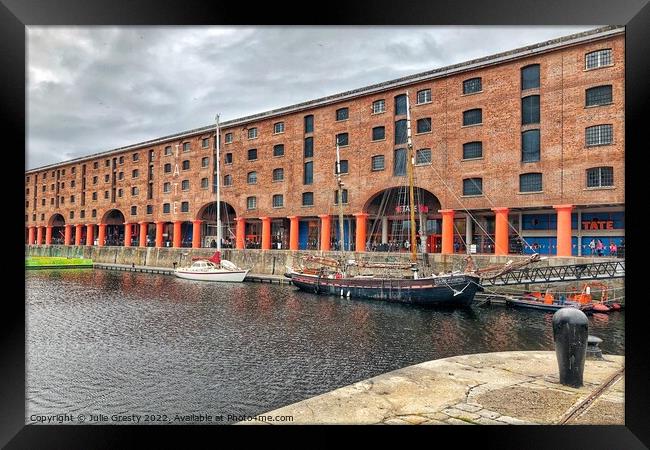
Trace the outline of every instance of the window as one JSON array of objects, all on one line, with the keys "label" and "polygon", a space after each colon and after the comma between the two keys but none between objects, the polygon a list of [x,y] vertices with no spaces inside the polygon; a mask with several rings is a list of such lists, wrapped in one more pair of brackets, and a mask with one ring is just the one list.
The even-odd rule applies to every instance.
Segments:
[{"label": "window", "polygon": [[105,167],[110,167],[110,159],[106,159],[105,162]]},{"label": "window", "polygon": [[254,172],[249,172],[247,175],[247,183],[250,184],[256,184],[257,182],[257,172],[253,171]]},{"label": "window", "polygon": [[123,164],[124,162],[124,156],[120,156],[119,159],[119,164]]},{"label": "window", "polygon": [[139,188],[137,186],[133,186],[131,190],[131,195],[133,196],[137,196],[139,193]]},{"label": "window", "polygon": [[169,182],[165,182],[163,185],[163,193],[170,193],[171,191],[171,183]]},{"label": "window", "polygon": [[224,176],[223,185],[225,186],[229,186],[233,184],[233,180],[232,175],[229,174]]},{"label": "window", "polygon": [[613,178],[613,167],[599,167],[595,168],[591,168],[587,170],[587,188],[600,187],[606,187],[614,185]]},{"label": "window", "polygon": [[29,201],[26,201],[25,206],[27,209],[29,206]]},{"label": "window", "polygon": [[593,69],[606,66],[612,65],[612,49],[605,49],[587,53],[585,56],[585,69]]},{"label": "window", "polygon": [[131,206],[131,215],[137,215],[137,206]]},{"label": "window", "polygon": [[172,147],[170,146],[166,146],[164,149],[164,155],[167,156],[171,155],[172,153]]},{"label": "window", "polygon": [[520,175],[520,192],[542,192],[542,173],[528,173]]},{"label": "window", "polygon": [[224,163],[227,164],[232,164],[233,160],[233,158],[232,153],[227,153],[225,154]]},{"label": "window", "polygon": [[309,161],[309,162],[304,163],[304,169],[303,184],[307,185],[313,183],[313,161]]},{"label": "window", "polygon": [[256,209],[257,206],[256,197],[247,197],[247,209],[249,210]]},{"label": "window", "polygon": [[467,196],[478,195],[482,195],[482,178],[471,178],[463,180],[463,195]]},{"label": "window", "polygon": [[309,158],[313,157],[313,137],[309,137],[304,139],[304,156],[305,158]]},{"label": "window", "polygon": [[540,132],[539,128],[534,130],[530,130],[522,133],[522,162],[531,162],[540,161]]},{"label": "window", "polygon": [[522,125],[531,124],[535,124],[540,123],[540,95],[533,95],[533,96],[522,97]]},{"label": "window", "polygon": [[108,199],[109,197],[109,191],[104,191],[104,199]]},{"label": "window", "polygon": [[70,219],[74,219],[74,211],[70,211],[69,216]]},{"label": "window", "polygon": [[605,85],[591,88],[586,90],[586,106],[591,106],[604,105],[612,103],[612,85]]},{"label": "window", "polygon": [[482,109],[471,109],[473,110],[463,111],[463,126],[482,124]]},{"label": "window", "polygon": [[183,160],[182,163],[182,170],[189,170],[190,168],[190,161],[188,160]]},{"label": "window", "polygon": [[209,138],[203,138],[202,141],[202,148],[209,148]]},{"label": "window", "polygon": [[[343,204],[347,204],[348,202],[348,190],[346,189],[342,189],[342,194]],[[334,203],[338,205],[338,193],[339,195],[338,188],[335,192],[334,190]]]},{"label": "window", "polygon": [[98,163],[96,160],[93,164],[93,169],[98,169]]},{"label": "window", "polygon": [[184,142],[183,145],[183,152],[189,152],[190,150],[190,143],[188,142]]},{"label": "window", "polygon": [[302,195],[302,205],[305,206],[313,206],[314,202],[313,201],[313,192],[304,192]]},{"label": "window", "polygon": [[121,187],[119,190],[118,188],[117,194],[120,199],[123,195],[123,190]]},{"label": "window", "polygon": [[209,182],[207,177],[201,179],[201,183],[200,184],[202,189],[207,189],[209,186]]},{"label": "window", "polygon": [[540,65],[538,64],[527,66],[521,69],[521,89],[523,90],[535,88],[540,88]]},{"label": "window", "polygon": [[406,95],[400,95],[395,97],[395,115],[405,115],[407,110],[407,100]]},{"label": "window", "polygon": [[170,213],[170,203],[164,203],[163,206],[163,213]]},{"label": "window", "polygon": [[171,173],[171,163],[166,163],[164,166],[164,172],[167,173]]},{"label": "window", "polygon": [[49,190],[54,191],[55,187],[55,184],[51,184],[51,189]]},{"label": "window", "polygon": [[45,206],[46,202],[46,200],[44,197],[42,200],[42,206]]},{"label": "window", "polygon": [[181,184],[181,187],[183,191],[188,191],[190,188],[190,181],[188,180],[183,180]]},{"label": "window", "polygon": [[375,114],[381,113],[385,112],[385,101],[386,100],[382,99],[380,100],[374,101],[372,105],[372,113]]},{"label": "window", "polygon": [[138,153],[134,153],[132,156],[132,160],[134,161],[138,161],[139,159],[139,155]]},{"label": "window", "polygon": [[41,220],[45,220],[45,215],[43,212],[41,215]]},{"label": "window", "polygon": [[230,132],[225,134],[225,143],[228,144],[233,142],[233,133]]},{"label": "window", "polygon": [[304,117],[304,123],[305,133],[312,133],[314,129],[314,119],[313,115],[309,115]]},{"label": "window", "polygon": [[418,149],[416,152],[416,165],[422,165],[431,164],[432,160],[432,156],[431,149],[426,148],[424,149]]},{"label": "window", "polygon": [[257,149],[249,149],[248,152],[248,160],[257,160]]},{"label": "window", "polygon": [[70,197],[70,201],[71,203],[75,203],[75,195],[71,195]]},{"label": "window", "polygon": [[85,210],[81,210],[80,213],[80,218],[85,218]]},{"label": "window", "polygon": [[65,187],[65,182],[61,182],[61,189],[64,189]]},{"label": "window", "polygon": [[402,176],[406,175],[406,166],[407,158],[406,149],[402,148],[394,150],[394,167],[393,176]]},{"label": "window", "polygon": [[273,147],[273,156],[283,156],[284,154],[284,145],[282,144],[278,144]]},{"label": "window", "polygon": [[372,140],[375,141],[384,140],[385,138],[385,128],[384,126],[380,126],[378,127],[374,127],[372,130]]},{"label": "window", "polygon": [[139,169],[134,169],[132,172],[132,178],[138,178],[139,176]]},{"label": "window", "polygon": [[154,161],[155,157],[155,149],[154,151],[153,149],[149,151],[149,160],[150,162]]},{"label": "window", "polygon": [[431,132],[431,118],[424,118],[422,119],[418,119],[417,122],[417,133],[422,133]]},{"label": "window", "polygon": [[42,177],[44,181],[47,177],[47,172],[45,172],[44,174],[43,172],[43,177]]},{"label": "window", "polygon": [[345,146],[349,145],[348,137],[348,133],[341,133],[336,135],[336,144],[337,142],[339,146]]},{"label": "window", "polygon": [[66,170],[64,169],[61,170],[61,175],[64,176],[65,176],[65,174]]},{"label": "window", "polygon": [[283,133],[285,129],[284,126],[284,122],[279,122],[274,124],[274,134]]},{"label": "window", "polygon": [[417,104],[430,103],[432,100],[431,94],[431,90],[430,89],[426,89],[417,92]]},{"label": "window", "polygon": [[272,196],[272,204],[274,208],[279,208],[284,206],[283,203],[283,195],[281,194],[277,194]]},{"label": "window", "polygon": [[407,142],[407,120],[400,120],[395,122],[395,135],[394,144],[402,144]]},{"label": "window", "polygon": [[181,202],[181,212],[189,212],[189,203],[188,201],[185,201]]},{"label": "window", "polygon": [[473,141],[475,142],[470,142],[463,144],[463,159],[467,159],[482,158],[482,141]]},{"label": "window", "polygon": [[337,110],[336,111],[336,121],[339,121],[348,119],[349,111],[347,107],[345,108],[341,108]]},{"label": "window", "polygon": [[206,168],[208,167],[209,163],[209,158],[207,157],[203,157],[201,161],[201,167]]},{"label": "window", "polygon": [[109,182],[110,178],[109,174],[106,174],[104,178],[105,180],[105,182]]},{"label": "window", "polygon": [[146,205],[146,214],[151,215],[149,214],[153,214],[153,205]]},{"label": "window", "polygon": [[46,191],[46,187],[44,184],[42,187],[42,192],[45,192]]},{"label": "window", "polygon": [[91,217],[94,218],[97,216],[97,210],[95,209],[94,208],[91,212]]},{"label": "window", "polygon": [[[348,170],[349,166],[348,164],[348,160],[341,160],[340,163],[340,168],[341,174],[345,174],[349,173]],[[336,169],[337,165],[335,161],[334,170],[336,175]]]},{"label": "window", "polygon": [[586,146],[595,146],[613,144],[613,124],[605,124],[603,125],[598,125],[586,128]]},{"label": "window", "polygon": [[480,92],[482,91],[482,80],[479,76],[478,78],[474,78],[463,81],[463,94],[468,94]]},{"label": "window", "polygon": [[258,137],[257,128],[252,128],[248,129],[248,139],[254,139]]},{"label": "window", "polygon": [[284,177],[284,172],[283,168],[277,168],[273,170],[272,176],[272,180],[275,181],[283,181]]},{"label": "window", "polygon": [[92,195],[92,200],[97,200],[97,192],[93,192]]}]

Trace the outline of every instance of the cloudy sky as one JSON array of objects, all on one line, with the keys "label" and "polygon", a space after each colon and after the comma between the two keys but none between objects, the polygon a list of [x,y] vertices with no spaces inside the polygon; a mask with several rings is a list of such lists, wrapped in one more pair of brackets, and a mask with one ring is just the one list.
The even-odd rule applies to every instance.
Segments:
[{"label": "cloudy sky", "polygon": [[590,26],[488,27],[278,27],[27,27],[27,144],[26,165],[29,169],[115,148],[211,124],[217,112],[224,121],[321,97],[594,28]]}]

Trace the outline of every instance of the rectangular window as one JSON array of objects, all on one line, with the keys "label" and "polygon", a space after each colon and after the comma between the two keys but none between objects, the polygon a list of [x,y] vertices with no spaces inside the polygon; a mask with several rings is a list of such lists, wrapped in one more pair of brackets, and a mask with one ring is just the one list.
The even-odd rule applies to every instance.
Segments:
[{"label": "rectangular window", "polygon": [[[347,204],[348,202],[348,190],[346,189],[342,189],[342,194],[343,204]],[[338,205],[338,195],[339,193],[338,188],[335,192],[334,190],[334,203]]]},{"label": "rectangular window", "polygon": [[149,214],[153,214],[153,205],[147,205],[146,208],[146,214],[151,215]]},{"label": "rectangular window", "polygon": [[135,187],[132,187],[131,191],[133,196],[137,196],[139,193],[139,188],[134,186]]},{"label": "rectangular window", "polygon": [[207,189],[209,186],[209,182],[207,177],[201,179],[201,188],[203,189]]},{"label": "rectangular window", "polygon": [[93,192],[92,195],[92,200],[97,200],[97,192]]},{"label": "rectangular window", "polygon": [[407,100],[406,95],[400,95],[395,97],[395,114],[396,116],[401,115],[406,115],[407,105]]},{"label": "rectangular window", "polygon": [[188,201],[185,201],[181,202],[181,212],[189,212],[189,203]]},{"label": "rectangular window", "polygon": [[534,130],[530,130],[522,133],[522,162],[531,162],[540,161],[540,132],[539,128]]},{"label": "rectangular window", "polygon": [[182,170],[189,170],[190,168],[190,162],[189,160],[185,160],[183,161],[182,162]]},{"label": "rectangular window", "polygon": [[314,204],[313,199],[313,192],[304,192],[302,195],[302,205],[305,206],[311,206]]},{"label": "rectangular window", "polygon": [[304,117],[304,123],[305,133],[312,133],[314,130],[314,117],[313,115],[309,115]]},{"label": "rectangular window", "polygon": [[233,156],[232,153],[226,153],[224,159],[224,163],[227,164],[232,164],[233,160]]},{"label": "rectangular window", "polygon": [[426,89],[417,92],[417,104],[430,103],[432,100],[431,94],[431,90],[430,89]]},{"label": "rectangular window", "polygon": [[183,150],[181,151],[185,152],[189,152],[190,150],[190,144],[189,142],[185,142],[184,144],[183,142]]},{"label": "rectangular window", "polygon": [[209,158],[207,157],[203,157],[201,162],[201,166],[204,168],[207,168],[209,164]]},{"label": "rectangular window", "polygon": [[407,120],[400,120],[395,122],[395,133],[394,144],[403,144],[407,142]]},{"label": "rectangular window", "polygon": [[247,175],[247,183],[250,184],[256,184],[257,182],[257,172],[252,171],[254,172],[249,172]]},{"label": "rectangular window", "polygon": [[482,124],[482,109],[471,109],[473,110],[463,111],[463,126]]},{"label": "rectangular window", "polygon": [[131,209],[131,215],[137,215],[137,206],[132,206]]},{"label": "rectangular window", "polygon": [[80,218],[85,218],[85,210],[81,210],[80,213]]},{"label": "rectangular window", "polygon": [[229,174],[224,176],[223,185],[225,186],[229,186],[233,184],[233,180],[232,175]]},{"label": "rectangular window", "polygon": [[104,191],[104,199],[108,199],[109,197],[109,191]]},{"label": "rectangular window", "polygon": [[424,133],[431,132],[431,118],[424,118],[422,119],[418,119],[417,122],[417,133]]},{"label": "rectangular window", "polygon": [[257,206],[256,197],[247,197],[247,209],[249,210],[256,209]]},{"label": "rectangular window", "polygon": [[471,178],[463,180],[463,195],[467,196],[478,195],[482,195],[482,178]]},{"label": "rectangular window", "polygon": [[164,155],[167,156],[171,155],[172,153],[172,147],[170,146],[166,146],[164,149]]},{"label": "rectangular window", "polygon": [[305,158],[309,158],[313,157],[313,137],[309,137],[304,139],[304,156]]},{"label": "rectangular window", "polygon": [[284,154],[284,145],[282,144],[278,144],[273,146],[273,156],[283,156]]},{"label": "rectangular window", "polygon": [[522,90],[530,89],[535,88],[539,88],[540,84],[540,65],[538,64],[527,66],[521,69],[521,80]]},{"label": "rectangular window", "polygon": [[341,108],[336,111],[336,120],[339,121],[348,119],[349,112],[348,108]]},{"label": "rectangular window", "polygon": [[585,56],[585,69],[593,69],[606,66],[612,65],[612,49],[605,49],[587,53]]},{"label": "rectangular window", "polygon": [[586,145],[591,146],[608,145],[613,143],[613,124],[605,124],[603,125],[598,125],[586,128]]},{"label": "rectangular window", "polygon": [[[93,169],[98,169],[98,163],[96,160],[93,164]],[[44,177],[45,179],[45,174]]]},{"label": "rectangular window", "polygon": [[110,167],[110,159],[106,159],[108,160],[105,160],[105,167]]},{"label": "rectangular window", "polygon": [[163,206],[163,213],[170,213],[170,203],[164,203]]},{"label": "rectangular window", "polygon": [[109,182],[110,178],[110,177],[107,173],[105,176],[105,182]]},{"label": "rectangular window", "polygon": [[605,85],[591,88],[586,90],[586,106],[591,106],[604,105],[612,103],[612,85]]},{"label": "rectangular window", "polygon": [[374,127],[372,130],[372,140],[375,141],[384,140],[385,138],[385,128],[384,126],[380,126],[378,127]]},{"label": "rectangular window", "polygon": [[171,165],[170,163],[166,163],[164,166],[164,172],[167,173],[171,173]]},{"label": "rectangular window", "polygon": [[252,128],[248,129],[248,139],[254,139],[258,137],[257,128]]},{"label": "rectangular window", "polygon": [[407,156],[406,149],[402,148],[394,150],[394,169],[393,176],[406,176],[406,170]]},{"label": "rectangular window", "polygon": [[277,195],[273,195],[272,200],[273,207],[276,208],[283,207],[283,195],[279,194],[275,194]]},{"label": "rectangular window", "polygon": [[134,161],[138,161],[139,159],[139,155],[138,153],[134,153],[132,156],[132,160]]},{"label": "rectangular window", "polygon": [[386,100],[383,99],[373,102],[372,107],[372,113],[375,114],[381,113],[385,112],[385,101]]},{"label": "rectangular window", "polygon": [[163,193],[170,193],[171,191],[171,183],[169,182],[165,182],[163,185]]},{"label": "rectangular window", "polygon": [[190,181],[188,180],[183,180],[181,184],[182,184],[182,190],[184,191],[188,191],[190,188]]},{"label": "rectangular window", "polygon": [[123,164],[124,162],[124,158],[125,157],[121,156],[119,158],[119,164]]},{"label": "rectangular window", "polygon": [[139,171],[138,169],[134,169],[132,172],[132,178],[138,178],[139,176]]},{"label": "rectangular window", "polygon": [[284,177],[284,172],[282,168],[277,168],[273,170],[272,177],[273,181],[283,181]]},{"label": "rectangular window", "polygon": [[418,149],[416,152],[416,165],[422,165],[431,164],[432,162],[432,156],[431,149]]},{"label": "rectangular window", "polygon": [[482,141],[474,141],[476,142],[471,142],[463,144],[463,159],[467,159],[482,158]]},{"label": "rectangular window", "polygon": [[209,148],[209,138],[203,138],[202,141],[202,148]]},{"label": "rectangular window", "polygon": [[74,219],[74,211],[70,211],[69,215],[70,219]]},{"label": "rectangular window", "polygon": [[154,150],[150,150],[149,153],[149,162],[150,162],[154,161],[155,157],[155,152]]},{"label": "rectangular window", "polygon": [[542,173],[529,173],[520,175],[520,192],[542,192]]},{"label": "rectangular window", "polygon": [[285,131],[284,122],[279,122],[274,124],[274,134],[282,133]]},{"label": "rectangular window", "polygon": [[304,171],[303,184],[307,185],[313,183],[313,161],[309,161],[309,162],[304,163]]},{"label": "rectangular window", "polygon": [[248,152],[248,159],[249,161],[253,160],[257,160],[257,149],[249,149]]},{"label": "rectangular window", "polygon": [[225,134],[225,142],[226,144],[234,142],[233,141],[233,134],[230,132]]},{"label": "rectangular window", "polygon": [[463,81],[463,94],[469,94],[483,91],[482,90],[482,80],[479,76],[478,78],[474,78]]},{"label": "rectangular window", "polygon": [[[345,174],[349,173],[348,171],[349,167],[348,160],[341,160],[340,163],[340,172],[341,174]],[[335,174],[337,174],[337,164],[335,161],[334,168]]]},{"label": "rectangular window", "polygon": [[75,203],[75,196],[73,195],[70,196],[70,201],[71,203]]},{"label": "rectangular window", "polygon": [[336,135],[336,144],[337,142],[339,146],[345,146],[349,145],[348,137],[348,133],[341,133]]},{"label": "rectangular window", "polygon": [[531,124],[535,124],[540,123],[540,95],[533,95],[533,96],[522,97],[522,125]]},{"label": "rectangular window", "polygon": [[613,167],[599,167],[595,168],[587,169],[587,187],[591,188],[596,187],[608,187],[614,185],[613,178]]}]

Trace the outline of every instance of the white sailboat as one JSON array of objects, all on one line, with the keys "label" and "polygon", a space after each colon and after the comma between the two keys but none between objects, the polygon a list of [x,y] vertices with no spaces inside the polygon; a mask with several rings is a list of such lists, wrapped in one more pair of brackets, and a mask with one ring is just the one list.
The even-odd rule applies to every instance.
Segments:
[{"label": "white sailboat", "polygon": [[209,258],[203,258],[195,260],[189,267],[181,267],[176,269],[174,273],[177,277],[185,279],[200,281],[241,282],[243,282],[250,269],[243,269],[228,260],[221,259],[221,248],[222,234],[221,221],[220,188],[221,181],[220,172],[220,149],[219,126],[219,114],[216,117],[216,177],[217,181],[216,185],[217,199],[217,249],[214,255]]}]

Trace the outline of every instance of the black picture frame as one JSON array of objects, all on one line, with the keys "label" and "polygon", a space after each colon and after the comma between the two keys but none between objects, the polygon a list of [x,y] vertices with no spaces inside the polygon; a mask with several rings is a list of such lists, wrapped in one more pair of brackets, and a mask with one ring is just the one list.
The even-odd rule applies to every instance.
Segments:
[{"label": "black picture frame", "polygon": [[[113,1],[63,0],[2,0],[0,7],[1,57],[4,83],[0,84],[1,114],[5,126],[4,163],[5,186],[11,186],[9,193],[22,184],[24,164],[25,128],[26,27],[33,25],[107,25],[276,24],[327,25],[626,25],[626,92],[625,97],[626,159],[626,250],[629,272],[625,282],[627,298],[625,353],[626,357],[625,426],[408,427],[372,427],[369,435],[381,439],[396,431],[405,432],[429,445],[440,444],[451,438],[459,444],[468,439],[478,439],[482,448],[519,449],[553,448],[622,449],[648,448],[650,443],[648,379],[650,372],[643,320],[647,317],[647,301],[640,281],[644,279],[642,253],[646,246],[643,234],[644,190],[637,185],[644,176],[644,164],[638,155],[648,150],[641,138],[648,101],[650,40],[650,7],[647,0],[591,1],[586,0],[541,2],[533,0],[482,2],[478,0],[451,2],[378,1],[318,3],[316,10],[269,3],[246,7],[235,2],[212,3],[190,0],[172,2],[168,0]],[[3,311],[0,315],[0,375],[0,444],[6,448],[117,448],[154,436],[170,446],[173,436],[187,437],[187,433],[202,435],[213,442],[215,428],[211,426],[152,427],[148,426],[25,426],[25,308],[18,295],[6,295],[3,299]],[[17,218],[24,215],[23,196],[5,195],[4,245],[15,258],[6,259],[6,269],[18,272],[6,274],[5,292],[24,292],[24,268],[19,259],[25,247],[17,236],[25,236]],[[219,436],[226,432],[236,434],[240,444],[265,436],[282,434],[284,440],[299,427],[259,427],[252,434],[249,427],[218,427]],[[334,427],[308,427],[308,441],[329,437]],[[400,445],[420,445],[410,439]],[[346,431],[357,431],[359,427],[344,427]]]}]

